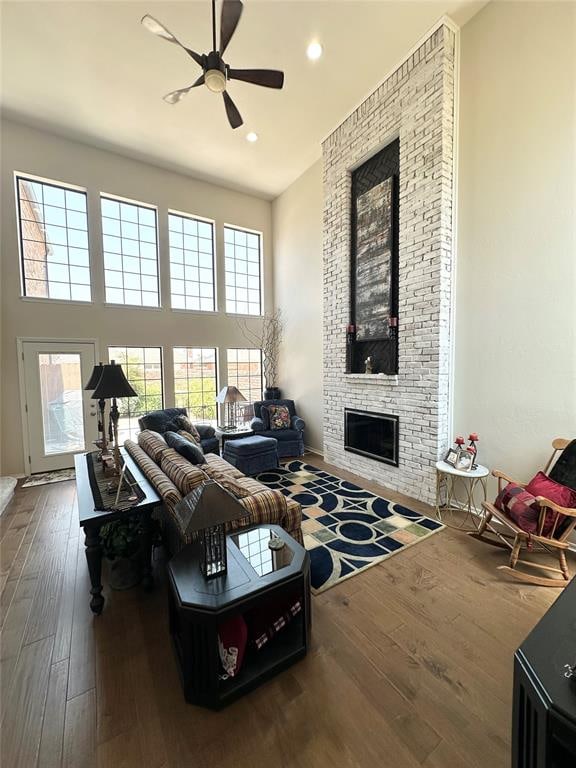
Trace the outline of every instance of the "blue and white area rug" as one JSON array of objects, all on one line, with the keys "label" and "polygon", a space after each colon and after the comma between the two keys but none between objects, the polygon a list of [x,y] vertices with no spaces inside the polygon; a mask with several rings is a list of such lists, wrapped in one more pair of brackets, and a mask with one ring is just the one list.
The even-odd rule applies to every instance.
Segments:
[{"label": "blue and white area rug", "polygon": [[259,474],[257,479],[269,487],[281,490],[285,495],[298,501],[302,505],[304,544],[311,557],[311,581],[313,593],[317,594],[361,572],[423,540],[444,527],[442,524],[419,513],[375,495],[358,486],[303,462],[294,460],[279,468]]}]

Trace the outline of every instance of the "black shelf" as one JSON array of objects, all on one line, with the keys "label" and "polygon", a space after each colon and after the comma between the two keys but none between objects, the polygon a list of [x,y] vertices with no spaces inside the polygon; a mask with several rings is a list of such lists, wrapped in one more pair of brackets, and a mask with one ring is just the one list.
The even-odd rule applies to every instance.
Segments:
[{"label": "black shelf", "polygon": [[261,650],[250,648],[244,658],[242,667],[238,675],[224,680],[219,680],[219,698],[222,703],[227,703],[254,688],[306,655],[306,649],[305,630],[303,618],[300,614]]}]

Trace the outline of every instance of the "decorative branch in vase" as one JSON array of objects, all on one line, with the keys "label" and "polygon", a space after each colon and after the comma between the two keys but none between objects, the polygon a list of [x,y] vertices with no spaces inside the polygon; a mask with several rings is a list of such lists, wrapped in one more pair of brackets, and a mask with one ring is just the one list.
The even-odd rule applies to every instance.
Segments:
[{"label": "decorative branch in vase", "polygon": [[278,309],[271,313],[266,313],[261,319],[260,328],[255,330],[249,327],[247,320],[239,320],[238,325],[243,335],[251,345],[262,350],[263,358],[263,370],[266,389],[264,393],[264,399],[279,399],[281,394],[277,385],[279,353],[283,335],[283,321],[281,311]]}]

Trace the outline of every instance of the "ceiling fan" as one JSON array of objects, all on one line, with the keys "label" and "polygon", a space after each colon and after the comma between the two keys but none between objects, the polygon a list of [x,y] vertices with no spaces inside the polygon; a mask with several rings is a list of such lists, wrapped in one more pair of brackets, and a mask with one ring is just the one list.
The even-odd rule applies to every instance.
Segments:
[{"label": "ceiling fan", "polygon": [[203,70],[203,74],[189,86],[169,93],[163,97],[167,103],[176,104],[194,88],[203,85],[215,93],[222,93],[229,122],[233,130],[243,124],[242,118],[227,90],[227,83],[231,80],[238,80],[266,87],[279,89],[283,87],[284,73],[278,70],[256,69],[234,69],[224,62],[223,56],[238,25],[243,9],[243,3],[239,0],[223,0],[220,25],[220,48],[216,47],[216,15],[215,0],[212,0],[212,51],[207,54],[199,54],[183,45],[166,27],[150,15],[145,15],[141,21],[144,27],[154,34],[184,49],[188,54]]}]

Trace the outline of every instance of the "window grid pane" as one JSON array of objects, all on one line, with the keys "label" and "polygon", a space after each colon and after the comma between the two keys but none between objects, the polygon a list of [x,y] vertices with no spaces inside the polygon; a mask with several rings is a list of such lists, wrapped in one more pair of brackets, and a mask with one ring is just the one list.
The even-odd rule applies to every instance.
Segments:
[{"label": "window grid pane", "polygon": [[226,312],[236,314],[261,315],[261,238],[259,234],[231,227],[224,227],[225,255]]},{"label": "window grid pane", "polygon": [[134,439],[140,429],[138,423],[138,417],[152,410],[163,409],[163,392],[162,355],[160,347],[121,347],[108,347],[108,354],[109,360],[121,364],[127,379],[138,394],[138,398],[123,398],[118,401],[118,407],[120,412],[119,429],[119,441],[121,445],[127,438]]},{"label": "window grid pane", "polygon": [[[262,399],[263,382],[262,359],[262,351],[258,349],[227,349],[227,381],[228,385],[236,386],[246,399],[247,403],[250,404]],[[250,415],[250,408],[245,408],[246,415]]]},{"label": "window grid pane", "polygon": [[215,311],[214,265],[214,228],[212,223],[191,217],[169,213],[169,242],[171,285],[171,304],[173,308],[201,311]]},{"label": "window grid pane", "polygon": [[24,295],[45,298],[79,301],[91,301],[91,294],[86,193],[61,185],[33,180],[22,176],[17,176],[17,189],[22,277]]},{"label": "window grid pane", "polygon": [[217,387],[217,350],[213,348],[197,348],[177,347],[173,349],[174,357],[174,369],[175,403],[176,407],[185,407],[191,420],[213,424],[217,424],[217,407],[216,403]]},{"label": "window grid pane", "polygon": [[159,305],[157,231],[156,210],[136,203],[129,203],[101,195],[102,230],[105,277],[106,301],[110,303],[155,307]]}]

